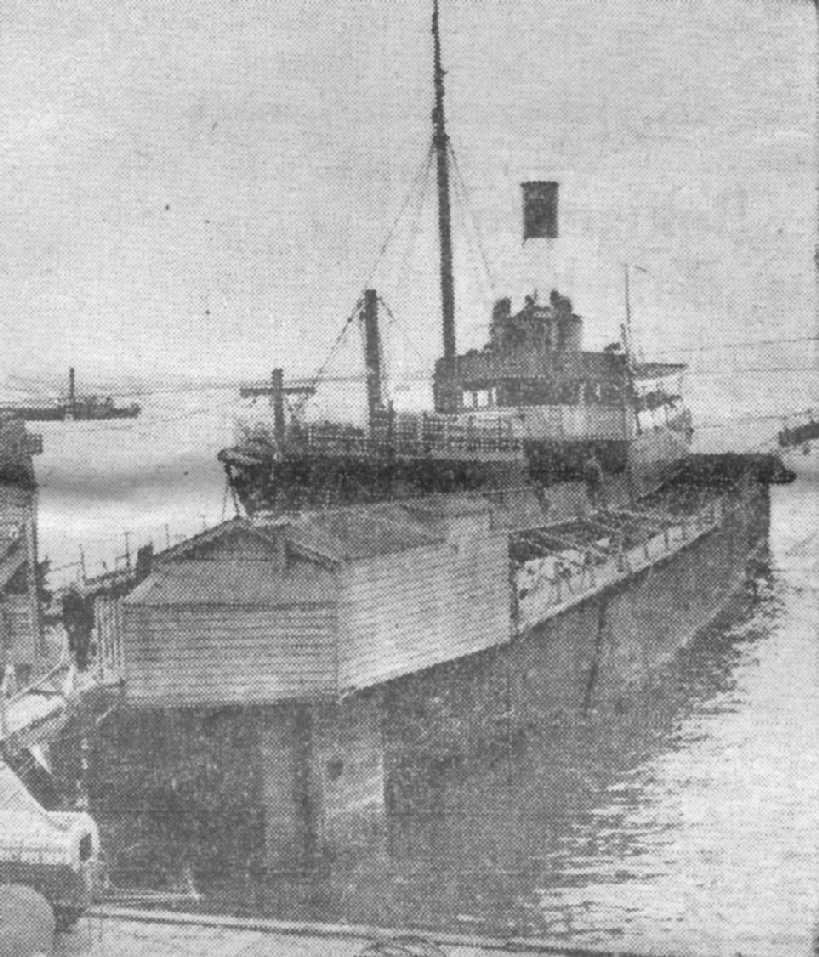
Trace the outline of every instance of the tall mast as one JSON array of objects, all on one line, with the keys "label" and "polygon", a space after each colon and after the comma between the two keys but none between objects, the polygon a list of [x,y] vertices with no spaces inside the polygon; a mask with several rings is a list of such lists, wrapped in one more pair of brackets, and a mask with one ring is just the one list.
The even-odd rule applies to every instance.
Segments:
[{"label": "tall mast", "polygon": [[437,159],[438,217],[440,253],[440,275],[443,327],[443,353],[445,365],[451,370],[456,357],[455,312],[449,171],[449,138],[446,132],[444,105],[444,71],[442,67],[439,29],[438,0],[433,0],[432,30],[434,41],[434,71],[435,105],[432,116],[433,122],[433,142]]}]

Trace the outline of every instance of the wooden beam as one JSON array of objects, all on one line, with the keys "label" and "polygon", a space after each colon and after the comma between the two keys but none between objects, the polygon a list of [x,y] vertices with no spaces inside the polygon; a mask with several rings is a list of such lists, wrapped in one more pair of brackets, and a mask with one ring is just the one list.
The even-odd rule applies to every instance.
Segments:
[{"label": "wooden beam", "polygon": [[[240,386],[239,392],[241,398],[253,397],[272,396],[274,389],[270,382],[260,382],[258,383],[250,383]],[[311,396],[315,394],[316,388],[309,385],[297,385],[283,385],[281,390],[284,395],[306,395]]]}]

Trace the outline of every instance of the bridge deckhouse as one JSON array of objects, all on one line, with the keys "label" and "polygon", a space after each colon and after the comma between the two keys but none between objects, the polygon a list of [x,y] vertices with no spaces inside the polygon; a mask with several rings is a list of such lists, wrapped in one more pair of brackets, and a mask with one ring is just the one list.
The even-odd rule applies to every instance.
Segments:
[{"label": "bridge deckhouse", "polygon": [[582,351],[583,319],[573,312],[570,299],[553,290],[547,303],[539,302],[536,295],[528,296],[523,309],[513,315],[509,299],[500,300],[494,307],[489,338],[484,348],[457,356],[454,363],[437,362],[435,373],[435,395],[437,412],[477,417],[489,410],[496,416],[506,411],[525,424],[525,431],[534,437],[551,438],[625,439],[630,433],[631,423],[626,411],[630,409],[631,380],[626,356],[615,347],[601,352]]}]

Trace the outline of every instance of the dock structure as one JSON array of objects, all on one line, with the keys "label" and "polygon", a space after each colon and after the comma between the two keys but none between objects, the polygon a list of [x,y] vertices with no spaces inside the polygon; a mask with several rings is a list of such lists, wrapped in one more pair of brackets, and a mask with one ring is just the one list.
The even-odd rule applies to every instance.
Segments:
[{"label": "dock structure", "polygon": [[45,667],[45,652],[38,592],[37,515],[37,498],[32,455],[42,451],[42,437],[28,432],[23,421],[10,416],[0,415],[0,647],[2,675],[13,674],[16,683],[25,683]]},{"label": "dock structure", "polygon": [[329,952],[341,957],[519,957],[648,957],[618,948],[614,950],[574,945],[556,936],[550,939],[519,938],[505,939],[473,935],[354,925],[304,923],[175,911],[141,910],[103,905],[95,908],[71,932],[58,937],[56,953],[62,957],[174,957],[182,953],[191,957],[210,957],[217,953],[223,957],[323,957]]}]

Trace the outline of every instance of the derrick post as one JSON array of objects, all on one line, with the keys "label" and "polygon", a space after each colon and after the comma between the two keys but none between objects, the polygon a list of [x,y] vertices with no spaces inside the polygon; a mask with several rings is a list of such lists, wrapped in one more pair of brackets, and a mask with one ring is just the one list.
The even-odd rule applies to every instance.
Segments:
[{"label": "derrick post", "polygon": [[381,389],[382,372],[381,367],[381,344],[378,320],[378,299],[376,290],[367,288],[364,292],[364,306],[362,316],[364,324],[365,338],[365,357],[367,381],[367,392],[369,423],[371,436],[374,432],[381,413],[383,409]]},{"label": "derrick post", "polygon": [[443,335],[443,358],[446,372],[451,375],[454,370],[456,351],[452,236],[451,231],[451,211],[449,169],[449,138],[446,132],[444,105],[444,80],[445,72],[442,66],[438,14],[438,0],[434,0],[432,30],[434,42],[434,76],[435,104],[433,112],[433,141],[437,162],[438,218],[440,253],[440,279],[442,303]]},{"label": "derrick post", "polygon": [[271,377],[271,384],[270,401],[273,409],[274,421],[274,433],[277,443],[281,444],[284,442],[286,425],[285,420],[284,404],[283,369],[277,368],[272,370]]}]

